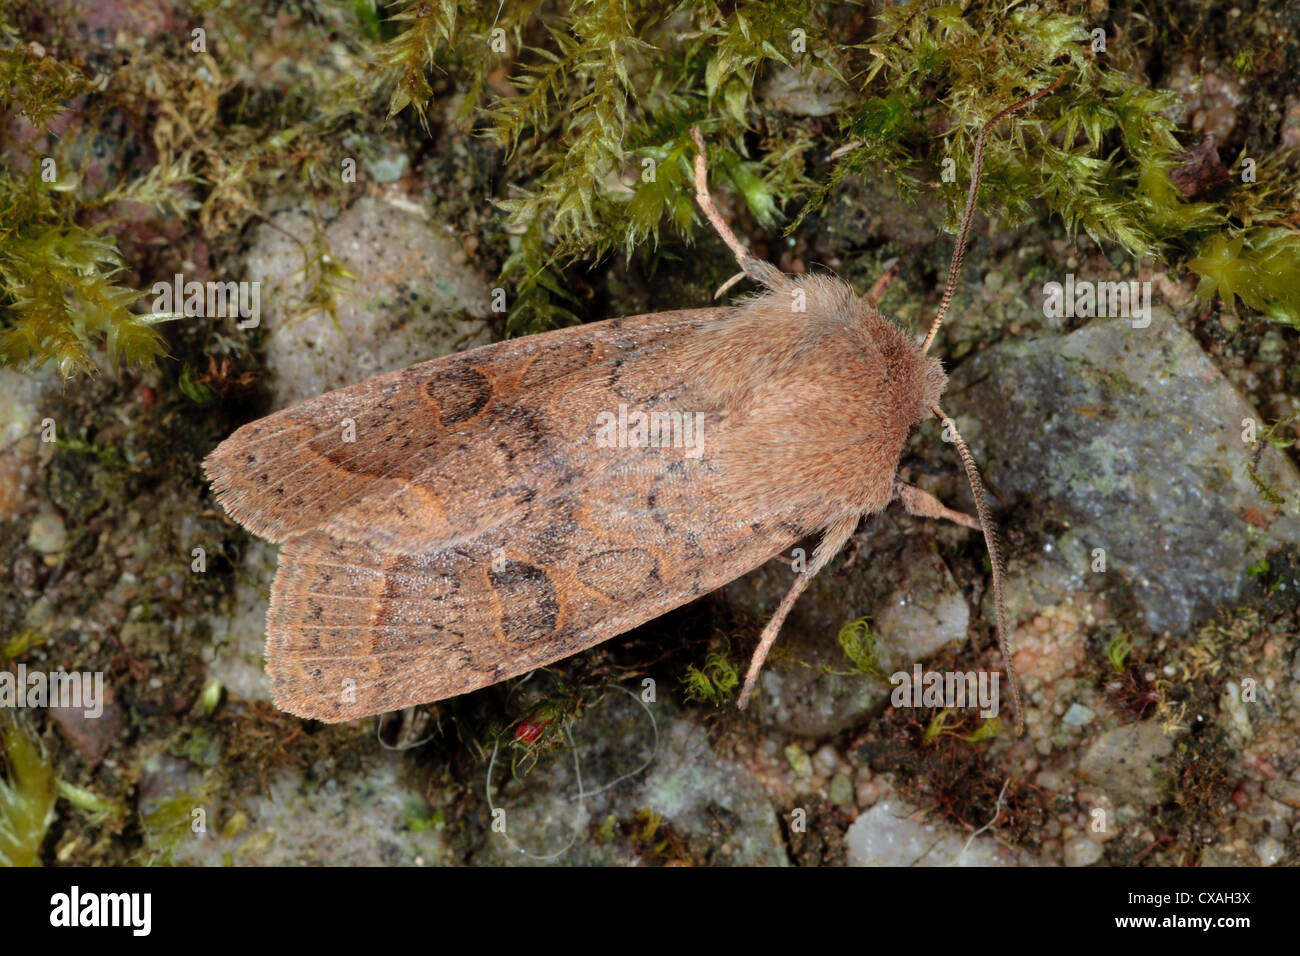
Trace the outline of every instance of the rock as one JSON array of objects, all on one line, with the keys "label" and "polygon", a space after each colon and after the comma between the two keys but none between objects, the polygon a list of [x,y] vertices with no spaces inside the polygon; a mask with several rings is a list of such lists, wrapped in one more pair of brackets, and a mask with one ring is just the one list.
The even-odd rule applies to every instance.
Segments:
[{"label": "rock", "polygon": [[[854,673],[837,640],[843,626],[864,616],[870,620],[879,662],[887,675],[926,659],[948,644],[966,641],[970,611],[966,599],[929,537],[905,535],[891,516],[880,516],[869,531],[855,566],[846,574],[837,573],[844,559],[838,559],[820,574],[792,610],[773,654],[764,667],[750,712],[767,725],[795,735],[821,738],[851,727],[886,703],[891,687],[885,680]],[[774,561],[728,585],[722,592],[734,615],[761,627],[787,588],[792,571],[786,564]]]},{"label": "rock", "polygon": [[313,225],[304,212],[283,211],[274,215],[275,228],[265,224],[258,231],[248,254],[247,279],[261,282],[262,323],[266,328],[266,363],[274,408],[284,407],[344,385],[489,341],[482,319],[489,313],[490,294],[484,279],[468,267],[453,264],[459,248],[453,237],[432,225],[408,203],[363,196],[325,225],[324,240],[332,258],[355,278],[338,282],[338,326],[326,311],[297,315],[307,290],[303,248],[290,237],[311,238]]},{"label": "rock", "polygon": [[889,669],[927,658],[948,644],[966,641],[971,610],[965,596],[957,585],[944,561],[933,547],[918,540],[909,542],[904,548],[900,559],[904,566],[903,579],[876,612],[875,627],[885,648],[895,652]]},{"label": "rock", "polygon": [[1270,836],[1266,836],[1256,843],[1255,852],[1262,866],[1272,866],[1282,861],[1286,855],[1285,845],[1280,841]]},{"label": "rock", "polygon": [[[1038,551],[1030,553],[1018,553],[1008,561],[1004,594],[1008,618],[1012,621],[1024,620],[1060,602],[1064,596],[1085,588],[1087,571],[1090,565],[1090,554],[1076,533],[1068,532],[1063,535],[1043,534]],[[994,611],[990,587],[984,598],[983,612],[988,620],[993,620]]]},{"label": "rock", "polygon": [[388,147],[379,155],[365,159],[365,167],[371,178],[376,182],[382,184],[397,182],[405,174],[409,161],[407,154],[395,147]]},{"label": "rock", "polygon": [[1184,633],[1219,604],[1231,603],[1241,594],[1250,566],[1282,544],[1300,542],[1300,474],[1281,451],[1265,447],[1257,474],[1287,502],[1275,508],[1263,497],[1246,470],[1252,449],[1241,441],[1243,419],[1260,420],[1189,335],[1160,309],[1154,307],[1151,327],[1134,330],[1129,319],[1100,319],[1071,334],[1000,343],[954,370],[947,403],[990,481],[1004,498],[1003,519],[1021,524],[1046,517],[1071,526],[1088,553],[1104,548],[1108,570],[1130,589],[1151,629]]},{"label": "rock", "polygon": [[1211,846],[1202,850],[1199,860],[1199,864],[1202,868],[1239,867],[1243,865],[1241,858],[1227,848]]},{"label": "rock", "polygon": [[1082,727],[1092,722],[1095,717],[1095,713],[1090,708],[1078,703],[1073,703],[1062,718],[1065,724],[1077,727]]},{"label": "rock", "polygon": [[1066,842],[1064,848],[1065,866],[1078,867],[1090,866],[1100,860],[1103,854],[1103,846],[1086,836],[1075,836]]},{"label": "rock", "polygon": [[938,823],[918,820],[914,810],[895,797],[879,800],[850,825],[847,832],[849,865],[878,867],[921,866],[1019,866],[1039,865],[1029,855],[1001,845],[988,833],[977,836],[966,849],[969,837]]},{"label": "rock", "polygon": [[279,550],[279,546],[251,537],[247,542],[237,573],[233,594],[209,619],[212,637],[202,652],[208,665],[208,680],[218,679],[234,699],[271,701],[270,683],[264,672],[264,656],[266,636],[266,618]]},{"label": "rock", "polygon": [[40,380],[6,368],[0,368],[0,520],[7,520],[30,512],[35,506],[35,497],[32,493],[38,467],[41,423],[39,405],[43,386]]},{"label": "rock", "polygon": [[1166,780],[1159,762],[1172,752],[1172,740],[1162,732],[1157,722],[1149,720],[1140,723],[1121,726],[1105,732],[1094,741],[1080,761],[1078,772],[1083,779],[1101,788],[1116,805],[1128,802],[1148,806],[1160,800]]},{"label": "rock", "polygon": [[[269,793],[238,794],[210,785],[185,762],[166,757],[154,760],[141,784],[141,810],[146,822],[147,849],[178,865],[220,866],[234,864],[270,866],[305,865],[358,866],[433,865],[451,862],[437,808],[430,808],[422,795],[404,784],[401,756],[379,750],[366,758],[364,766],[342,776],[323,772],[307,775],[282,769],[268,782]],[[173,827],[148,826],[155,812],[168,801],[175,801]],[[191,823],[199,809],[204,829],[196,833]]]},{"label": "rock", "polygon": [[32,521],[26,544],[33,550],[43,554],[60,554],[67,545],[67,532],[61,516],[50,508],[38,514]]},{"label": "rock", "polygon": [[829,744],[823,744],[812,757],[813,762],[818,772],[827,775],[833,774],[840,764],[840,756],[833,746]]},{"label": "rock", "polygon": [[[505,833],[489,828],[485,844],[472,858],[477,865],[530,865],[541,862],[568,865],[635,865],[651,847],[615,838],[618,824],[641,830],[651,812],[661,820],[656,827],[672,834],[694,862],[733,865],[787,865],[788,858],[775,811],[757,779],[745,768],[713,750],[706,728],[672,712],[672,705],[663,698],[650,706],[659,726],[658,748],[655,752],[653,723],[638,702],[627,695],[613,691],[585,711],[573,729],[585,798],[580,801],[572,754],[566,749],[539,763],[520,780],[508,781],[498,761],[494,805],[504,813]],[[654,756],[645,770],[610,785]]]},{"label": "rock", "polygon": [[[82,756],[90,768],[97,767],[107,752],[118,740],[123,728],[123,713],[116,703],[113,689],[105,684],[103,691],[103,701],[94,702],[103,709],[95,716],[93,709],[83,706],[62,707],[53,705],[48,708],[49,715],[68,741]],[[91,715],[87,716],[87,710],[91,710]],[[92,703],[87,698],[84,703]]]},{"label": "rock", "polygon": [[805,750],[796,744],[790,744],[785,748],[784,753],[787,761],[797,777],[805,779],[811,777],[813,772],[812,762]]},{"label": "rock", "polygon": [[828,790],[830,801],[838,806],[848,806],[854,803],[855,794],[853,782],[845,772],[838,772],[832,778]]}]

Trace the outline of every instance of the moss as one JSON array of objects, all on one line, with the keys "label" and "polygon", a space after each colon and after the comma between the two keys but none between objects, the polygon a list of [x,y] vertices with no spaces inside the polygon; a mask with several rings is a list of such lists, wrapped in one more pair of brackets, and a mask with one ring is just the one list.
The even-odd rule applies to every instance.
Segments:
[{"label": "moss", "polygon": [[7,108],[23,117],[34,126],[43,126],[67,108],[67,101],[85,92],[91,85],[83,72],[74,65],[47,54],[39,44],[18,43],[19,31],[14,21],[19,4],[5,0],[0,5],[0,88],[4,93]]},{"label": "moss", "polygon": [[8,776],[0,776],[0,866],[34,866],[40,864],[40,851],[45,835],[55,818],[54,808],[57,797],[55,772],[39,740],[18,718],[6,713],[0,716],[0,742],[8,769]]},{"label": "moss", "polygon": [[1197,297],[1208,300],[1217,292],[1227,308],[1235,312],[1237,299],[1277,321],[1300,327],[1300,262],[1300,236],[1288,229],[1276,227],[1246,230],[1232,237],[1228,234],[1216,234],[1207,238],[1198,249],[1196,256],[1188,262],[1188,269],[1201,276],[1196,292]]},{"label": "moss", "polygon": [[204,819],[202,814],[195,812],[203,809],[204,797],[194,795],[187,791],[180,791],[158,803],[156,807],[141,816],[141,824],[148,837],[155,858],[151,862],[169,864],[176,849],[193,832],[199,821]]},{"label": "moss", "polygon": [[30,370],[52,363],[65,378],[95,369],[92,350],[105,347],[110,365],[154,365],[165,349],[155,325],[173,316],[137,315],[130,309],[145,293],[117,283],[126,266],[114,241],[74,221],[76,204],[62,191],[46,187],[36,166],[25,179],[0,172],[0,316],[8,316],[0,330],[0,364]]},{"label": "moss", "polygon": [[887,681],[888,677],[878,658],[875,646],[875,636],[867,618],[859,618],[844,626],[838,634],[838,641],[844,653],[857,673]]},{"label": "moss", "polygon": [[1129,635],[1122,632],[1112,636],[1106,645],[1104,650],[1105,656],[1114,672],[1122,674],[1125,670],[1125,664],[1129,654],[1133,647],[1134,641]]},{"label": "moss", "polygon": [[688,700],[718,706],[728,703],[734,698],[736,690],[739,685],[739,676],[735,668],[723,653],[711,652],[706,656],[703,668],[688,664],[686,676],[683,682],[685,695]]}]

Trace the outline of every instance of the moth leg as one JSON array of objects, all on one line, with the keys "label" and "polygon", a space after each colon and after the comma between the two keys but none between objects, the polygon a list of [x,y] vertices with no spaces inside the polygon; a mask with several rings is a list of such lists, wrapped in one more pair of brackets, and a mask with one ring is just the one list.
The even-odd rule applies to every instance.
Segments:
[{"label": "moth leg", "polygon": [[866,303],[873,308],[877,307],[888,286],[899,273],[899,261],[896,256],[887,262],[885,270],[877,279],[865,297]]},{"label": "moth leg", "polygon": [[714,299],[718,299],[729,289],[738,282],[746,277],[746,273],[742,272],[732,276],[717,289],[714,294]]},{"label": "moth leg", "polygon": [[[771,264],[752,256],[730,229],[715,206],[708,191],[706,149],[699,127],[693,127],[691,133],[698,151],[694,161],[695,198],[703,214],[715,231],[732,252],[744,275],[756,282],[772,290],[783,290],[791,287],[788,278]],[[737,281],[737,277],[733,277],[718,290],[719,295]]]},{"label": "moth leg", "polygon": [[780,631],[782,624],[798,598],[808,586],[812,579],[845,544],[859,523],[860,516],[855,514],[839,519],[827,528],[818,546],[814,549],[809,568],[797,576],[763,631],[747,672],[745,682],[737,703],[739,709],[745,708],[754,689],[761,668]]},{"label": "moth leg", "polygon": [[977,519],[962,512],[947,508],[940,500],[921,489],[895,478],[895,497],[899,498],[905,508],[910,514],[937,519],[945,519],[974,530],[981,530],[981,525]]}]

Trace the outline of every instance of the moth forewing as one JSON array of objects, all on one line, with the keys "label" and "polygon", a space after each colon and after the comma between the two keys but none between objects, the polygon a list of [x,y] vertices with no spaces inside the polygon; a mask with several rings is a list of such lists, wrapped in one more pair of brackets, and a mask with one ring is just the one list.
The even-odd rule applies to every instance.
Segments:
[{"label": "moth forewing", "polygon": [[[592,324],[556,335],[556,346],[583,356],[569,363],[535,347],[510,362],[511,342],[441,359],[319,397],[239,430],[207,462],[219,499],[246,524],[261,504],[311,495],[331,500],[318,518],[291,514],[268,614],[267,660],[277,704],[294,713],[326,720],[349,719],[466,692],[573,654],[668,611],[756,567],[806,534],[789,509],[779,514],[724,493],[709,448],[735,444],[725,400],[705,392],[687,361],[696,337],[713,335],[730,310],[705,310]],[[704,446],[632,440],[598,443],[602,417],[625,411],[679,416],[708,409]],[[320,415],[356,410],[354,442],[347,442]],[[477,374],[491,387],[472,407],[464,403],[462,383]],[[240,470],[250,447],[276,468]],[[353,478],[360,472],[374,479],[370,496]],[[422,435],[422,443],[403,448],[396,435]],[[374,419],[358,406],[365,395],[378,406]],[[457,408],[453,430],[438,416]],[[419,465],[393,459],[404,453],[421,457]]]}]

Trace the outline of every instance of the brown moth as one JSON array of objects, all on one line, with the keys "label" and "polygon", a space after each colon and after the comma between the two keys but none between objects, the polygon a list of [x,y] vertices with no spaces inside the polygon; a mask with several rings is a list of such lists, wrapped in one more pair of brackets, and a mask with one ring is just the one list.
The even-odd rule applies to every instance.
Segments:
[{"label": "brown moth", "polygon": [[[997,541],[974,461],[938,404],[947,380],[939,360],[926,355],[950,302],[975,204],[985,139],[994,123],[1059,85],[1060,81],[998,113],[977,138],[970,191],[940,310],[922,347],[838,278],[788,275],[752,257],[726,226],[708,196],[703,141],[695,161],[696,200],[747,276],[765,289],[734,306],[667,312],[608,320],[475,348],[338,389],[243,426],[206,458],[205,469],[220,503],[244,527],[283,546],[267,619],[267,668],[278,707],[304,717],[338,722],[462,694],[562,659],[633,628],[745,574],[814,532],[822,534],[806,572],[798,575],[759,639],[738,704],[744,707],[783,621],[814,575],[842,548],[860,521],[898,498],[910,512],[982,528],[991,554],[1000,649],[1022,720],[1004,621]],[[897,478],[902,448],[911,428],[932,413],[944,420],[972,486],[979,522]]]}]

